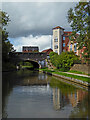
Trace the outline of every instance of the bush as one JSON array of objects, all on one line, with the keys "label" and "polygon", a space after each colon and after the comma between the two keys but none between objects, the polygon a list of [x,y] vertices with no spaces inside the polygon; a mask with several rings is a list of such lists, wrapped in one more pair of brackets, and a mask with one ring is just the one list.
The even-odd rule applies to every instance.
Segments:
[{"label": "bush", "polygon": [[69,71],[69,68],[60,68],[59,71],[65,72]]},{"label": "bush", "polygon": [[68,71],[74,63],[74,62],[79,60],[77,56],[76,56],[74,52],[70,51],[72,52],[62,52],[61,55],[56,54],[58,53],[51,52],[50,55],[50,59],[53,65],[58,69],[62,71]]}]

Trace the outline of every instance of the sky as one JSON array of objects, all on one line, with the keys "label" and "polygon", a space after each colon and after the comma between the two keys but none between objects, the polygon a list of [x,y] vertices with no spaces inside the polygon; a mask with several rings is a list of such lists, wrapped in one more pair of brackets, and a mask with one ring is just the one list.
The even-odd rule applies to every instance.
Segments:
[{"label": "sky", "polygon": [[71,28],[68,22],[67,17],[67,13],[68,11],[71,7],[74,8],[76,4],[76,2],[3,2],[2,5],[2,10],[8,13],[11,21],[10,22],[7,27],[7,31],[9,32],[9,38],[10,42],[14,45],[14,47],[18,52],[22,51],[22,46],[38,46],[40,51],[44,50],[45,49],[51,48],[52,32],[52,28],[57,27],[55,26],[60,26],[64,28],[66,32],[67,31],[71,30]]}]

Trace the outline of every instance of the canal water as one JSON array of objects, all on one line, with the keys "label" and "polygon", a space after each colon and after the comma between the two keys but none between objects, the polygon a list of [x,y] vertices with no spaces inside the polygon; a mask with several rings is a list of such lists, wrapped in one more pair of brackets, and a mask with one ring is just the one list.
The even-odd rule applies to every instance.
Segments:
[{"label": "canal water", "polygon": [[20,71],[3,73],[3,97],[2,101],[3,103],[2,108],[3,118],[89,118],[89,106],[88,101],[90,101],[89,91],[86,89],[80,88],[76,86],[68,84],[69,83],[63,82],[65,80],[61,79],[58,79],[56,78],[43,73],[37,72],[39,71],[20,70],[18,70]]}]

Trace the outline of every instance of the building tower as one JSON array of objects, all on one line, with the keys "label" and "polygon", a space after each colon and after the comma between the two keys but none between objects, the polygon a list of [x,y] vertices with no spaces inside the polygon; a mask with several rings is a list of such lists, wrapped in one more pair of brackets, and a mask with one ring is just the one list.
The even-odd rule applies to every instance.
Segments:
[{"label": "building tower", "polygon": [[62,48],[63,50],[62,45],[62,41],[64,32],[64,28],[61,28],[60,26],[56,26],[58,27],[53,28],[53,51],[57,53],[58,53],[59,56],[62,52]]}]

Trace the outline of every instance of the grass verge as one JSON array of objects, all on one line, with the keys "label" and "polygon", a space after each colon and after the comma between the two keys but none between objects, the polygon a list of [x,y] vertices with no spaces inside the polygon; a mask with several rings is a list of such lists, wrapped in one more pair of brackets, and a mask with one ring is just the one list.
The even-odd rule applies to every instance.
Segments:
[{"label": "grass verge", "polygon": [[86,74],[83,72],[78,71],[74,70],[69,70],[68,72],[72,73],[81,74],[82,74],[90,76],[90,74]]},{"label": "grass verge", "polygon": [[31,66],[22,66],[22,68],[34,68]]},{"label": "grass verge", "polygon": [[53,72],[53,73],[67,77],[75,78],[76,79],[84,81],[90,83],[90,78],[81,76],[73,75],[61,72]]},{"label": "grass verge", "polygon": [[90,78],[81,76],[73,75],[61,72],[52,70],[48,70],[48,68],[42,68],[44,69],[40,69],[40,70],[52,73],[60,75],[67,77],[75,78],[76,79],[84,81],[90,83]]}]

